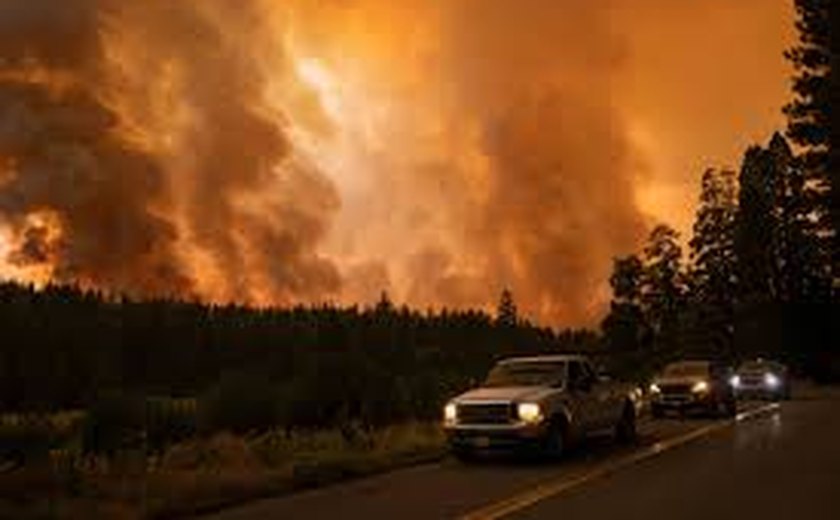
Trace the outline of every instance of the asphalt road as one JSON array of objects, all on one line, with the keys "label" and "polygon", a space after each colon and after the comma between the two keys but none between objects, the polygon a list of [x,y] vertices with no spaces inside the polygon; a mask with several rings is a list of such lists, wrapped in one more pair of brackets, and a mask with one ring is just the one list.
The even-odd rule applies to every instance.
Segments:
[{"label": "asphalt road", "polygon": [[562,462],[541,464],[501,460],[466,466],[453,460],[411,468],[328,488],[248,504],[213,516],[220,520],[241,520],[283,518],[318,519],[349,518],[393,518],[401,520],[438,518],[487,519],[621,518],[668,519],[752,518],[761,519],[840,519],[840,394],[833,392],[773,405],[750,403],[738,420],[666,419],[640,424],[640,443],[633,447],[619,447],[605,439],[594,440]]}]

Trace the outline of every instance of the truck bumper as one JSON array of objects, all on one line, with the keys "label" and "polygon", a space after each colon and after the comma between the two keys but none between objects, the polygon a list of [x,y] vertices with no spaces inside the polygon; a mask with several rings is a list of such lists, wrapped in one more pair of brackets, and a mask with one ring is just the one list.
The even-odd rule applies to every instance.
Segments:
[{"label": "truck bumper", "polygon": [[445,430],[449,446],[454,450],[485,451],[515,451],[523,449],[537,449],[543,446],[547,431],[547,425],[541,424],[536,426],[501,428],[496,427],[484,429],[478,426],[468,427],[452,427]]}]

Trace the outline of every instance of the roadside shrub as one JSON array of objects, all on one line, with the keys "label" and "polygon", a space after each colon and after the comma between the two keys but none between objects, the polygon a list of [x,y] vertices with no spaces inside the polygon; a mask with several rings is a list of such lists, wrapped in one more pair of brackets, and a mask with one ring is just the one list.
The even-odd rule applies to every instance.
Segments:
[{"label": "roadside shrub", "polygon": [[11,459],[21,463],[37,460],[46,460],[50,450],[55,442],[56,434],[47,416],[38,414],[7,416],[0,427],[0,459]]},{"label": "roadside shrub", "polygon": [[158,453],[170,445],[187,439],[195,435],[198,430],[198,420],[197,401],[193,399],[179,399],[164,397],[154,397],[146,400],[145,415],[146,438],[148,451]]},{"label": "roadside shrub", "polygon": [[349,424],[355,424],[367,429],[412,419],[420,412],[415,407],[418,401],[411,377],[402,377],[382,364],[365,361],[345,353],[321,356],[318,363],[300,371],[280,388],[282,417],[285,424],[307,429],[344,428]]},{"label": "roadside shrub", "polygon": [[201,397],[198,404],[198,414],[200,430],[205,433],[226,430],[241,433],[267,430],[277,425],[281,420],[281,410],[276,389],[267,378],[243,374],[231,374],[222,376],[219,382]]},{"label": "roadside shrub", "polygon": [[36,461],[47,461],[50,451],[59,448],[65,444],[72,438],[78,435],[84,416],[82,412],[63,412],[55,414],[36,413],[22,414],[8,414],[0,416],[0,459],[10,459],[20,463]]},{"label": "roadside shrub", "polygon": [[197,438],[169,447],[162,456],[160,469],[169,470],[218,471],[250,470],[259,469],[263,466],[259,459],[244,438],[226,432],[217,434],[207,438]]},{"label": "roadside shrub", "polygon": [[82,446],[85,453],[112,455],[119,451],[143,448],[145,441],[145,409],[143,397],[116,392],[101,395],[91,404],[85,421],[82,440]]}]

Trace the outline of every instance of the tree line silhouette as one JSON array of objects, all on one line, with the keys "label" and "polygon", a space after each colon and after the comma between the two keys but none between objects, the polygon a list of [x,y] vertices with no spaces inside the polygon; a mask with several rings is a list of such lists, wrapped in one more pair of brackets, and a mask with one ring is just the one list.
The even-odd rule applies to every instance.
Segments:
[{"label": "tree line silhouette", "polygon": [[165,300],[135,301],[125,298],[116,299],[74,287],[50,285],[40,289],[12,282],[0,284],[0,327],[5,333],[0,349],[0,404],[4,410],[49,410],[87,407],[109,393],[213,399],[229,398],[232,415],[250,399],[258,398],[283,404],[284,410],[260,410],[295,425],[322,426],[353,419],[373,424],[438,416],[441,402],[454,391],[483,376],[493,360],[506,355],[552,351],[591,349],[597,337],[592,332],[568,330],[559,334],[516,316],[511,294],[506,291],[499,320],[482,311],[439,310],[423,313],[404,307],[395,307],[386,296],[372,308],[329,306],[257,309],[234,305],[223,306]]}]

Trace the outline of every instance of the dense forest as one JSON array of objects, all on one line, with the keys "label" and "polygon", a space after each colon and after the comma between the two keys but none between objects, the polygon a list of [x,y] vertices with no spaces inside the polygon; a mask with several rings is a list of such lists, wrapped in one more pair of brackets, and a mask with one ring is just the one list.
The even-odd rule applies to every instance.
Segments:
[{"label": "dense forest", "polygon": [[437,414],[442,398],[483,374],[493,360],[504,355],[591,348],[595,335],[581,330],[558,334],[518,319],[510,292],[502,295],[498,319],[478,311],[438,311],[425,313],[394,307],[385,294],[377,305],[365,309],[327,306],[261,310],[236,306],[219,306],[171,301],[137,301],[114,299],[70,287],[48,286],[40,290],[14,283],[0,285],[0,322],[5,338],[0,349],[0,397],[4,409],[81,408],[104,392],[117,391],[155,396],[192,397],[209,392],[242,392],[275,396],[300,408],[285,411],[293,415],[295,424],[321,425],[351,416],[374,422]]}]

